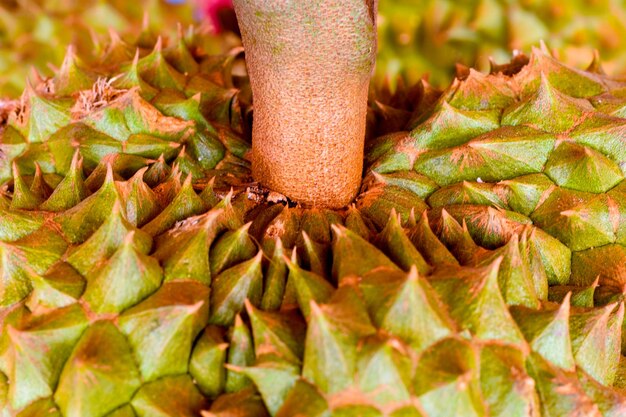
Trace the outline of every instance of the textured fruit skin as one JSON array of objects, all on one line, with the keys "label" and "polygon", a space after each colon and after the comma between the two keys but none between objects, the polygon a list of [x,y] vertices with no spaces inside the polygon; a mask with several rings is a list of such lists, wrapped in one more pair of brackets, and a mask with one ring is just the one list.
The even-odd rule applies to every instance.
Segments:
[{"label": "textured fruit skin", "polygon": [[565,66],[540,47],[489,74],[460,69],[457,80],[443,92],[423,83],[394,94],[378,89],[369,109],[363,183],[355,204],[337,210],[300,207],[251,181],[247,78],[232,75],[240,50],[220,57],[202,54],[192,30],[174,39],[155,39],[144,48],[114,40],[101,58],[111,69],[88,67],[70,50],[58,75],[29,85],[19,106],[2,126],[0,145],[0,417],[9,416],[341,416],[364,415],[442,417],[625,416],[626,382],[624,323],[624,265],[626,261],[626,193],[624,187],[625,82],[602,74],[598,61],[589,72]]}]

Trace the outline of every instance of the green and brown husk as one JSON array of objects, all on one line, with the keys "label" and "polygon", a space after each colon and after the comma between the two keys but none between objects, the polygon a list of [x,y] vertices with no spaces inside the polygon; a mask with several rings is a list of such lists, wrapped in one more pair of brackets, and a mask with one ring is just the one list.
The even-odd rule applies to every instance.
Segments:
[{"label": "green and brown husk", "polygon": [[356,203],[341,210],[305,209],[250,182],[249,145],[250,98],[246,78],[232,76],[232,65],[240,55],[205,56],[197,48],[192,30],[168,42],[160,40],[137,47],[114,38],[97,64],[88,67],[70,52],[56,77],[33,81],[4,126],[0,140],[0,391],[1,416],[109,417],[134,416],[314,416],[529,417],[620,416],[626,413],[623,327],[626,250],[625,126],[626,82],[604,75],[597,61],[584,72],[562,64],[541,48],[487,74],[462,70],[450,88],[439,92],[424,82],[393,94],[383,90],[371,93],[364,181]]}]

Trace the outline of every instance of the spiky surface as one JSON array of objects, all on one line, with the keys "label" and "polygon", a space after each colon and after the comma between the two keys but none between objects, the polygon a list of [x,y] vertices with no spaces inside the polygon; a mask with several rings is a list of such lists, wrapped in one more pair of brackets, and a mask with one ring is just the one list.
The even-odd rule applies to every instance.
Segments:
[{"label": "spiky surface", "polygon": [[[135,39],[143,25],[144,35],[148,33],[145,29],[174,32],[178,21],[192,23],[193,6],[188,2],[173,4],[164,0],[142,0],[131,2],[119,0],[7,0],[0,3],[0,97],[19,97],[25,86],[26,76],[32,68],[46,75],[53,75],[61,64],[68,45],[72,44],[79,52],[83,59],[89,60],[100,55],[101,49],[107,42],[109,29],[115,29],[123,38]],[[216,47],[220,43],[206,36],[208,46],[212,41]],[[144,16],[149,16],[149,22],[144,20]]]},{"label": "spiky surface", "polygon": [[412,82],[419,80],[425,73],[429,73],[432,81],[438,85],[446,85],[453,78],[455,65],[459,63],[488,70],[490,58],[498,62],[507,62],[513,49],[526,50],[543,39],[558,52],[561,59],[571,64],[586,65],[594,47],[602,51],[603,58],[608,60],[607,70],[612,73],[623,73],[626,68],[626,50],[620,41],[626,34],[624,22],[625,11],[623,2],[611,0],[571,0],[566,3],[556,0],[380,0],[380,51],[376,75],[381,79],[401,72]]},{"label": "spiky surface", "polygon": [[109,46],[98,67],[84,68],[70,53],[57,76],[29,87],[1,135],[0,258],[0,402],[3,416],[289,416],[617,416],[626,414],[625,375],[621,352],[626,248],[626,195],[623,184],[624,84],[601,75],[567,68],[540,49],[489,76],[470,71],[441,94],[423,83],[393,96],[382,92],[371,105],[366,165],[370,168],[356,205],[339,211],[299,208],[249,182],[247,81],[230,75],[235,54],[221,57],[199,56],[191,32],[167,45],[160,41],[151,49],[135,48],[119,41]]}]

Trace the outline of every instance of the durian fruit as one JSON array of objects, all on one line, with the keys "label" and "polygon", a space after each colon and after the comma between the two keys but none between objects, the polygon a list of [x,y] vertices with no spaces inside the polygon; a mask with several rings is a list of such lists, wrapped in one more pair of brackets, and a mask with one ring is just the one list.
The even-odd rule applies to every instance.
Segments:
[{"label": "durian fruit", "polygon": [[381,47],[377,63],[377,78],[381,81],[388,77],[393,82],[395,74],[401,74],[411,83],[418,81],[425,73],[429,73],[431,82],[440,85],[447,85],[454,75],[454,68],[457,63],[488,70],[491,59],[501,63],[509,60],[511,49],[527,50],[541,40],[548,42],[551,47],[558,51],[561,58],[570,64],[585,65],[592,53],[592,47],[601,50],[610,73],[623,73],[626,68],[626,49],[621,41],[626,34],[624,2],[611,0],[572,0],[567,2],[549,0],[380,0],[379,38]]},{"label": "durian fruit", "polygon": [[[52,75],[61,64],[67,48],[70,44],[78,51],[82,59],[89,60],[99,55],[101,46],[108,42],[110,28],[117,30],[114,36],[135,40],[140,28],[165,31],[168,27],[175,30],[177,21],[192,23],[192,7],[189,3],[173,4],[164,0],[143,0],[131,2],[116,0],[110,1],[88,0],[13,0],[0,2],[0,97],[18,98],[25,87],[26,75],[32,68],[43,74]],[[212,41],[210,37],[206,37],[207,45]],[[143,16],[150,16],[150,20],[145,20]]]},{"label": "durian fruit", "polygon": [[363,187],[354,205],[338,210],[302,207],[252,182],[247,158],[251,106],[246,78],[231,75],[240,50],[223,56],[203,56],[191,31],[169,41],[158,38],[150,49],[114,40],[94,67],[86,67],[70,52],[56,76],[29,84],[18,107],[1,128],[0,147],[0,415],[76,417],[167,416],[315,416],[528,417],[621,416],[626,414],[626,340],[623,336],[626,247],[626,194],[624,187],[624,82],[603,75],[597,62],[589,72],[567,67],[540,48],[487,75],[467,69],[443,93],[424,82],[393,95],[383,91],[371,100]]}]

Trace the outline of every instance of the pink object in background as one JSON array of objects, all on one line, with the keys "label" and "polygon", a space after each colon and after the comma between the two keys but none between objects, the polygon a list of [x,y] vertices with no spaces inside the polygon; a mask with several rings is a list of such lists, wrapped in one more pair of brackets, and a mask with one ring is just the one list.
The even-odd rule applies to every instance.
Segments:
[{"label": "pink object in background", "polygon": [[232,0],[195,0],[197,4],[197,9],[198,17],[202,19],[208,19],[214,33],[217,34],[226,29],[223,25],[223,17],[227,12],[232,12],[233,8]]}]

